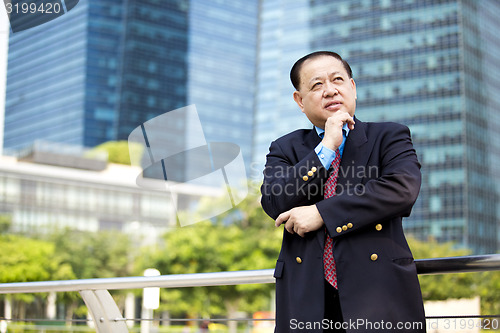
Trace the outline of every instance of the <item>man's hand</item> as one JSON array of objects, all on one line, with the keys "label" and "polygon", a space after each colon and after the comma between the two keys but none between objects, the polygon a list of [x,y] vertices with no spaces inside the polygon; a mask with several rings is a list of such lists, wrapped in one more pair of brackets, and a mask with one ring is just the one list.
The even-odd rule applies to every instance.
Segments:
[{"label": "man's hand", "polygon": [[317,230],[323,226],[324,222],[315,204],[309,206],[303,206],[294,208],[279,215],[275,222],[275,226],[277,227],[284,223],[287,231],[292,234],[297,233],[299,236],[304,237],[305,233]]},{"label": "man's hand", "polygon": [[325,123],[325,132],[324,137],[322,141],[322,145],[334,151],[341,145],[343,140],[343,136],[342,129],[345,123],[347,123],[350,130],[354,129],[354,125],[355,123],[353,117],[348,113],[344,111],[339,111],[327,119]]}]

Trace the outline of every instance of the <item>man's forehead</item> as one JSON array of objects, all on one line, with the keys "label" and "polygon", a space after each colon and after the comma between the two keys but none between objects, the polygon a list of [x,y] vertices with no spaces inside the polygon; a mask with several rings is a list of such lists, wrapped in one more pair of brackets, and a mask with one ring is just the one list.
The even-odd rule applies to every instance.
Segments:
[{"label": "man's forehead", "polygon": [[341,61],[336,58],[329,56],[320,56],[310,59],[308,59],[304,62],[300,72],[309,72],[317,70],[320,71],[324,71],[332,73],[333,72],[346,72],[343,65]]},{"label": "man's forehead", "polygon": [[300,75],[302,80],[306,80],[307,81],[327,75],[328,77],[332,74],[338,74],[347,75],[347,72],[344,67],[341,61],[336,58],[329,56],[320,56],[311,59],[307,59],[303,64]]}]

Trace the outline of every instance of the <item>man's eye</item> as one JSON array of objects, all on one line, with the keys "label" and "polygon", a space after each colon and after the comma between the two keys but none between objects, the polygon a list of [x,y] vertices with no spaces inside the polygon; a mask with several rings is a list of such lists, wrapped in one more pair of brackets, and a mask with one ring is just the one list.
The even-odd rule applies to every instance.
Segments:
[{"label": "man's eye", "polygon": [[316,89],[320,87],[322,84],[321,82],[319,82],[315,83],[312,87],[312,89]]},{"label": "man's eye", "polygon": [[334,81],[343,81],[343,78],[341,77],[336,77],[335,76]]}]

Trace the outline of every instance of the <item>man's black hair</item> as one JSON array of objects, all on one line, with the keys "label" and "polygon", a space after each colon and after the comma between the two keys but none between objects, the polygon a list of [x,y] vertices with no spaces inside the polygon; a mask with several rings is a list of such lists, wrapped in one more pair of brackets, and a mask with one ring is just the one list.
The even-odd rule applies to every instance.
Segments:
[{"label": "man's black hair", "polygon": [[349,77],[352,78],[352,71],[350,65],[338,54],[334,52],[330,51],[316,51],[305,56],[296,61],[292,67],[290,73],[290,78],[293,85],[296,90],[300,90],[300,71],[303,64],[306,60],[316,58],[322,56],[330,56],[335,58],[341,61]]}]

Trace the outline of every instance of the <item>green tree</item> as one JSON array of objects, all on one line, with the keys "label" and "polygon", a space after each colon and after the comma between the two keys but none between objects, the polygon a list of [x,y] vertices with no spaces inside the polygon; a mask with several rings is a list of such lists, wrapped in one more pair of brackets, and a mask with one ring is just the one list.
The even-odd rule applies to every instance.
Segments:
[{"label": "green tree", "polygon": [[96,278],[102,278],[126,276],[131,275],[131,263],[129,263],[129,251],[130,241],[128,235],[114,231],[109,231],[89,232],[65,229],[65,230],[57,231],[48,237],[54,243],[62,262],[69,264],[75,273],[75,277],[79,279]]},{"label": "green tree", "polygon": [[[144,150],[142,145],[138,143],[130,143],[127,141],[108,141],[97,146],[92,149],[88,154],[88,156],[92,156],[96,152],[106,152],[108,155],[108,161],[111,163],[123,164],[128,165],[140,165],[140,159],[142,156]],[[129,153],[130,149],[133,153],[133,158],[132,161]]]},{"label": "green tree", "polygon": [[491,271],[478,274],[476,278],[479,279],[480,283],[478,290],[478,293],[481,299],[481,313],[485,315],[500,315],[500,271]]},{"label": "green tree", "polygon": [[[28,238],[23,236],[15,235],[0,235],[0,283],[22,282],[51,280],[68,279],[75,278],[71,266],[61,261],[52,242]],[[17,311],[20,319],[25,318],[25,304],[33,302],[36,298],[33,294],[15,294],[12,298],[17,304]],[[44,297],[43,295],[38,297]]]},{"label": "green tree", "polygon": [[9,231],[12,223],[12,219],[10,215],[0,215],[0,233],[5,233]]},{"label": "green tree", "polygon": [[[470,273],[455,273],[451,274],[427,275],[419,275],[422,292],[424,300],[443,300],[451,298],[466,298],[473,297],[476,293],[476,277]],[[439,243],[433,239],[426,242],[419,241],[410,237],[408,239],[413,254],[416,259],[438,258],[447,257],[461,256],[470,254],[470,251],[466,249],[457,249],[454,243]]]},{"label": "green tree", "polygon": [[[88,232],[65,229],[67,230],[59,230],[49,236],[49,240],[53,243],[58,254],[60,262],[69,266],[74,273],[74,278],[80,279],[99,278],[130,276],[132,274],[133,258],[129,256],[130,241],[127,235],[113,231]],[[76,293],[62,293],[57,296],[67,305],[66,318],[71,319],[74,313],[78,315],[82,315],[86,314],[86,308],[83,304],[80,296]],[[121,297],[124,293],[118,293],[118,301],[122,301]]]},{"label": "green tree", "polygon": [[[463,298],[470,298],[476,296],[480,296],[481,302],[481,312],[484,314],[500,314],[500,271],[488,271],[490,272],[468,273],[455,273],[432,275],[419,275],[424,300],[441,300]],[[414,257],[418,259],[450,257],[470,255],[470,250],[464,249],[457,249],[455,244],[450,242],[446,243],[439,243],[433,239],[423,242],[410,237],[409,241]]]},{"label": "green tree", "polygon": [[[234,209],[218,216],[211,221],[207,221],[176,229],[166,234],[164,246],[151,249],[142,257],[140,269],[155,267],[163,274],[176,274],[264,269],[274,268],[281,242],[282,228],[274,228],[274,223],[260,208],[259,196],[257,188],[251,188],[250,195]],[[204,288],[185,288],[163,291],[162,302],[163,307],[175,316],[187,315],[191,317],[227,316],[234,317],[236,311],[244,311],[251,312],[268,308],[271,292],[274,288],[273,284],[255,285],[227,286]],[[206,206],[221,205],[217,200],[206,201]]]},{"label": "green tree", "polygon": [[74,276],[70,266],[62,262],[55,252],[55,245],[49,242],[16,235],[0,235],[0,281],[3,283],[17,282],[38,281],[54,279],[73,278]]}]

